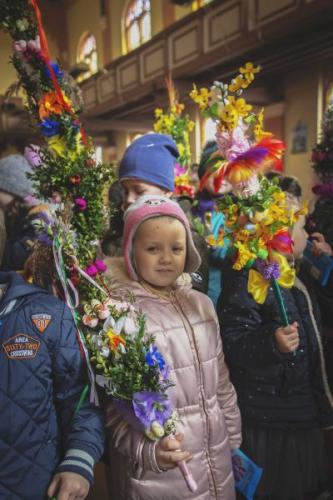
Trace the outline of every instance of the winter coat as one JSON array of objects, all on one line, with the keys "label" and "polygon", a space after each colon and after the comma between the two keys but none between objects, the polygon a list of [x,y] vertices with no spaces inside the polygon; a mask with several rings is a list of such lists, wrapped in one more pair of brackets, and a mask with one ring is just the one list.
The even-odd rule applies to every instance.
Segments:
[{"label": "winter coat", "polygon": [[279,351],[275,342],[274,331],[283,324],[277,301],[271,287],[264,305],[257,304],[247,290],[248,271],[234,271],[226,264],[223,270],[223,289],[217,307],[226,359],[230,370],[231,379],[236,389],[242,416],[244,422],[272,428],[289,429],[328,427],[333,425],[333,399],[328,386],[325,367],[322,343],[319,327],[316,320],[317,312],[312,303],[309,293],[300,280],[296,279],[295,286],[290,289],[281,288],[290,324],[297,320],[299,328],[300,343],[295,355],[291,353],[284,354]]},{"label": "winter coat", "polygon": [[6,232],[5,219],[5,215],[3,210],[0,206],[0,268],[2,261],[4,252],[6,244],[7,235]]},{"label": "winter coat", "polygon": [[0,368],[0,500],[44,500],[48,486],[55,472],[76,472],[91,482],[93,477],[93,465],[101,456],[104,444],[104,425],[100,410],[92,406],[86,398],[78,413],[73,415],[85,383],[85,369],[77,339],[77,331],[69,310],[66,305],[40,288],[25,283],[22,278],[12,272],[0,274],[0,288],[7,285],[7,290],[0,301],[0,337],[1,341]]},{"label": "winter coat", "polygon": [[180,416],[178,431],[184,434],[183,449],[190,451],[194,458],[188,464],[198,485],[197,493],[190,493],[179,470],[162,471],[158,468],[155,457],[155,443],[149,440],[143,434],[130,429],[110,403],[107,421],[110,436],[111,490],[116,500],[175,500],[179,499],[208,500],[214,499],[225,500],[233,500],[235,496],[230,450],[240,446],[240,417],[234,389],[229,380],[228,370],[225,364],[218,328],[218,324],[213,305],[207,296],[192,289],[189,276],[187,285],[183,281],[175,286],[170,299],[160,298],[143,288],[139,283],[130,281],[126,274],[122,259],[112,259],[107,263],[110,275],[116,279],[115,284],[117,289],[129,290],[135,295],[135,307],[143,311],[147,321],[147,332],[155,337],[156,346],[162,353],[171,369],[170,379],[175,384],[172,390],[172,401]]}]

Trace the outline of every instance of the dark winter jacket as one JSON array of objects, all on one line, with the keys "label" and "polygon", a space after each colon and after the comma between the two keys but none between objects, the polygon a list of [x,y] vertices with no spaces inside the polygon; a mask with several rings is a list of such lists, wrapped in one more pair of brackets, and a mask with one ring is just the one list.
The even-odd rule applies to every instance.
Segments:
[{"label": "dark winter jacket", "polygon": [[48,486],[55,472],[69,471],[77,473],[92,481],[92,466],[101,456],[104,444],[103,422],[100,411],[86,400],[76,414],[75,409],[85,382],[85,371],[77,338],[77,332],[68,307],[63,303],[40,288],[25,283],[22,278],[12,272],[0,274],[0,287],[7,286],[6,290],[0,302],[0,338],[1,342],[0,369],[0,500],[43,500]]},{"label": "dark winter jacket", "polygon": [[292,289],[281,289],[290,323],[297,321],[299,325],[300,344],[295,355],[291,353],[284,354],[279,351],[275,343],[274,332],[282,323],[278,305],[272,289],[270,289],[264,305],[257,304],[247,290],[247,271],[234,271],[226,264],[223,271],[223,290],[218,303],[218,313],[226,358],[230,371],[231,379],[236,389],[243,420],[252,424],[283,429],[327,427],[333,425],[333,399],[328,387],[321,338],[316,319],[317,313],[314,309],[310,296],[303,284],[297,279]]}]

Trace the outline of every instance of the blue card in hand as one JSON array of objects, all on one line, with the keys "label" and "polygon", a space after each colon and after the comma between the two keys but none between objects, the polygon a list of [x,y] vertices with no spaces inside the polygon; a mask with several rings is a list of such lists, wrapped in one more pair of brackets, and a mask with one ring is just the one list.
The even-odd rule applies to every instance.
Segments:
[{"label": "blue card in hand", "polygon": [[257,487],[262,475],[263,469],[259,467],[248,457],[239,449],[233,449],[232,452],[232,461],[235,483],[236,489],[241,493],[242,493],[247,500],[252,500]]},{"label": "blue card in hand", "polygon": [[308,241],[306,248],[304,252],[302,262],[302,266],[306,269],[309,274],[319,282],[322,287],[326,286],[330,275],[333,268],[333,258],[327,255],[315,256],[313,253],[313,245],[311,241]]}]

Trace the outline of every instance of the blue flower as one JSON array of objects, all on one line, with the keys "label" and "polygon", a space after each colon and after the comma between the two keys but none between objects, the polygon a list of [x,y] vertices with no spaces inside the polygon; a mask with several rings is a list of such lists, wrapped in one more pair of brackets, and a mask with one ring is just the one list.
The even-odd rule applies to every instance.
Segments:
[{"label": "blue flower", "polygon": [[[51,64],[50,64],[53,69],[56,79],[59,80],[63,78],[64,76],[64,72],[60,69],[58,64],[55,62],[51,62]],[[47,66],[46,66],[44,70],[46,76],[50,79],[50,72]]]},{"label": "blue flower", "polygon": [[47,119],[41,122],[39,126],[40,126],[41,132],[44,136],[49,137],[59,134],[61,126],[59,122],[53,120]]},{"label": "blue flower", "polygon": [[165,365],[165,361],[162,355],[155,346],[150,346],[149,350],[146,354],[145,359],[148,365],[153,367],[157,365],[158,367],[161,371],[163,370]]}]

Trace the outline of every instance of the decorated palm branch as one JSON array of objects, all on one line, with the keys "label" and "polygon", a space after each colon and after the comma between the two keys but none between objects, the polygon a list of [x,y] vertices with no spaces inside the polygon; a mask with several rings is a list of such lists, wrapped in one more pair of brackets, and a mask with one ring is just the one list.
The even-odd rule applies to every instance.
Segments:
[{"label": "decorated palm branch", "polygon": [[[105,186],[115,178],[111,166],[96,163],[91,139],[86,134],[79,117],[81,109],[80,90],[75,83],[50,56],[37,1],[19,0],[0,0],[0,26],[13,38],[13,51],[12,62],[17,72],[19,86],[23,89],[25,102],[32,124],[44,140],[43,147],[29,146],[24,154],[34,170],[32,175],[37,197],[50,201],[56,207],[55,212],[43,213],[38,243],[34,250],[31,280],[45,287],[44,274],[39,271],[43,263],[52,283],[57,283],[57,291],[67,303],[77,324],[82,351],[85,356],[91,384],[90,396],[92,401],[98,402],[95,383],[103,387],[125,419],[134,427],[143,431],[151,439],[158,439],[164,435],[174,433],[177,416],[173,410],[168,391],[171,384],[169,380],[169,370],[162,355],[154,344],[154,338],[146,333],[145,318],[134,308],[130,297],[115,296],[103,274],[106,270],[106,264],[98,256],[98,242],[106,226],[108,213],[104,206]],[[89,389],[88,383],[77,405],[78,412]],[[179,464],[187,479],[188,473],[185,464]]]},{"label": "decorated palm branch", "polygon": [[225,216],[225,231],[229,245],[228,251],[233,261],[233,269],[238,270],[249,269],[248,290],[259,304],[264,302],[270,286],[274,289],[284,325],[289,324],[281,292],[280,287],[290,288],[294,285],[295,273],[287,258],[293,251],[293,244],[290,234],[290,229],[301,215],[305,213],[305,209],[292,208],[288,202],[286,195],[274,181],[270,182],[262,174],[269,168],[281,169],[281,159],[284,149],[284,144],[263,128],[263,109],[257,114],[241,95],[246,88],[253,82],[260,68],[248,63],[239,70],[239,75],[228,84],[217,82],[209,89],[205,88],[198,89],[195,85],[190,95],[199,106],[204,116],[212,118],[216,123],[216,139],[218,148],[207,161],[207,172],[201,182],[201,190],[210,175],[214,174],[215,188],[217,192],[224,177],[232,186],[232,195],[227,195],[216,203]]},{"label": "decorated palm branch", "polygon": [[184,115],[185,105],[179,101],[179,96],[171,76],[165,79],[168,92],[169,106],[165,112],[160,108],[155,108],[155,114],[154,131],[158,133],[169,134],[176,142],[179,154],[175,168],[175,195],[181,195],[194,196],[194,189],[190,181],[190,170],[192,162],[190,144],[190,134],[193,130],[195,125],[188,115]]}]

